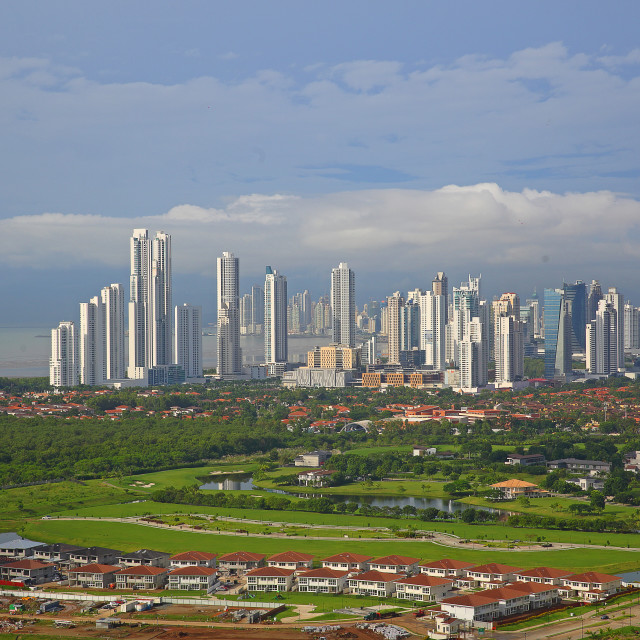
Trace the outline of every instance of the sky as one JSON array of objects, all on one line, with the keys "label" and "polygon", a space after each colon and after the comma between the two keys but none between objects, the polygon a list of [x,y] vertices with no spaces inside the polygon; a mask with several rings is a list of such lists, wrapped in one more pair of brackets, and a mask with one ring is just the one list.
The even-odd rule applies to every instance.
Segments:
[{"label": "sky", "polygon": [[3,0],[0,13],[0,326],[47,326],[78,317],[78,305],[112,282],[128,283],[129,238],[134,227],[173,234],[174,302],[202,305],[207,323],[215,318],[215,257],[228,250],[240,257],[241,293],[263,280],[265,264],[287,275],[290,293],[309,289],[314,299],[328,292],[330,269],[345,260],[355,270],[358,303],[429,284],[437,271],[446,271],[451,286],[481,272],[485,298],[516,290],[524,300],[533,291],[580,279],[615,286],[633,303],[640,306],[640,280],[636,277],[640,229],[640,57],[640,5],[637,1],[432,1],[326,0],[320,3],[273,0],[166,1]]}]

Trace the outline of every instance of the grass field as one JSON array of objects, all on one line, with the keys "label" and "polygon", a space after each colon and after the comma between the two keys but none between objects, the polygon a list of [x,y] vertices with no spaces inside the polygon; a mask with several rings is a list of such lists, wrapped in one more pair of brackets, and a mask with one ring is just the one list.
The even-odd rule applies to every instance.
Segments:
[{"label": "grass field", "polygon": [[569,549],[560,551],[508,552],[485,549],[474,550],[443,547],[429,542],[405,540],[383,541],[341,540],[313,540],[309,539],[231,536],[151,528],[133,524],[91,521],[65,521],[47,520],[27,523],[24,534],[31,538],[48,542],[64,541],[71,544],[104,546],[126,551],[130,551],[142,548],[151,548],[174,553],[193,549],[218,553],[225,553],[240,550],[264,553],[268,555],[287,550],[298,550],[313,554],[318,559],[346,550],[378,557],[392,553],[425,559],[451,557],[480,563],[489,561],[514,563],[524,568],[544,565],[577,570],[594,570],[612,573],[635,569],[640,566],[640,555],[636,552],[613,549]]}]

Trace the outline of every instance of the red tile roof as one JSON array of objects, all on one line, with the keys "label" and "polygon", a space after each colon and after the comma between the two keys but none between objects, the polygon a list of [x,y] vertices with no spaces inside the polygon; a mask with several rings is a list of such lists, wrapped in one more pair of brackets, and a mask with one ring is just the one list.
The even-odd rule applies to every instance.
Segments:
[{"label": "red tile roof", "polygon": [[171,556],[170,560],[183,561],[208,561],[216,558],[217,554],[205,552],[195,551],[187,551]]},{"label": "red tile roof", "polygon": [[26,559],[3,565],[7,568],[26,569],[32,570],[45,568],[48,567],[54,567],[55,565],[51,563],[45,563],[35,560]]},{"label": "red tile roof", "polygon": [[570,571],[547,567],[538,567],[533,569],[520,570],[516,573],[520,576],[527,577],[552,578],[558,578],[570,576]]},{"label": "red tile roof", "polygon": [[390,582],[398,580],[407,577],[403,574],[389,573],[382,572],[375,570],[370,570],[356,575],[351,578],[351,580],[361,581]]},{"label": "red tile roof", "polygon": [[118,574],[123,575],[159,575],[168,572],[167,568],[151,566],[144,566],[138,565],[133,567],[125,568],[118,572]]},{"label": "red tile roof", "polygon": [[453,584],[453,580],[444,578],[429,576],[425,574],[418,574],[418,575],[398,580],[399,583],[426,586],[434,586],[449,585]]},{"label": "red tile roof", "polygon": [[265,558],[267,554],[262,554],[243,551],[238,551],[225,554],[218,557],[218,562],[256,562],[261,560]]},{"label": "red tile roof", "polygon": [[174,569],[170,571],[170,575],[187,576],[192,576],[196,575],[201,576],[211,576],[216,574],[217,572],[215,568],[209,567],[190,566],[188,567],[183,567]]},{"label": "red tile roof", "polygon": [[390,555],[388,556],[382,557],[372,560],[372,564],[383,565],[408,565],[416,563],[419,561],[419,558],[406,557],[397,555]]},{"label": "red tile roof", "polygon": [[372,557],[348,552],[345,552],[337,554],[322,559],[323,562],[332,562],[353,563],[357,563],[366,562],[372,559]]},{"label": "red tile roof", "polygon": [[111,565],[107,564],[92,563],[86,565],[71,569],[68,570],[69,573],[86,573],[99,574],[112,573],[117,572],[121,570],[120,566]]},{"label": "red tile roof", "polygon": [[250,576],[276,576],[280,577],[285,576],[290,576],[294,574],[295,570],[291,569],[287,569],[276,567],[260,567],[250,571],[245,575]]},{"label": "red tile roof", "polygon": [[581,574],[574,574],[565,576],[564,579],[568,581],[575,582],[596,583],[598,584],[622,579],[618,576],[594,572],[586,572]]},{"label": "red tile roof", "polygon": [[468,571],[473,573],[496,574],[503,574],[516,572],[521,570],[519,569],[521,568],[501,564],[493,563],[487,563],[489,564],[481,565],[469,568]]},{"label": "red tile roof", "polygon": [[313,559],[314,556],[311,554],[302,553],[295,551],[287,551],[270,556],[268,559],[269,562],[307,562]]},{"label": "red tile roof", "polygon": [[303,573],[299,574],[298,578],[303,577],[316,577],[335,578],[339,578],[348,575],[349,571],[341,571],[328,568],[318,568],[316,569],[312,569]]},{"label": "red tile roof", "polygon": [[475,563],[452,559],[442,559],[440,560],[425,562],[421,563],[420,566],[429,568],[446,569],[464,569],[469,568],[474,566]]}]

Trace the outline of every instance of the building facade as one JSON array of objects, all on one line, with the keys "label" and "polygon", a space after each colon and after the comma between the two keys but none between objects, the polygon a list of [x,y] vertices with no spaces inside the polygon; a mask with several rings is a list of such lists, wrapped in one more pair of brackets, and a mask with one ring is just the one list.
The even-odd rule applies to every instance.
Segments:
[{"label": "building facade", "polygon": [[338,267],[333,269],[331,275],[331,308],[332,336],[333,342],[346,345],[355,348],[356,330],[355,297],[355,279],[354,272],[349,268],[348,263],[340,263]]},{"label": "building facade", "polygon": [[264,329],[265,361],[266,365],[277,363],[286,363],[288,358],[288,334],[287,311],[287,281],[285,276],[280,274],[267,265],[264,289]]},{"label": "building facade", "polygon": [[231,376],[240,375],[242,368],[242,361],[240,345],[239,308],[239,259],[229,252],[225,252],[217,260],[217,337],[218,359],[218,374],[222,376]]},{"label": "building facade", "polygon": [[175,313],[174,324],[175,328],[174,345],[174,362],[184,368],[185,378],[201,378],[203,374],[202,351],[202,314],[201,307],[185,304],[175,307]]}]

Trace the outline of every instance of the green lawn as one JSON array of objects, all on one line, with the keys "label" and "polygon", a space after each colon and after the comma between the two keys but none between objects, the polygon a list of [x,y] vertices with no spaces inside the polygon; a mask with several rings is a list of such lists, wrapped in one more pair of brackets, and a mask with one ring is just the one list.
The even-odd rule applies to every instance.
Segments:
[{"label": "green lawn", "polygon": [[151,548],[174,553],[191,549],[219,553],[224,553],[242,550],[264,553],[268,555],[287,550],[297,550],[311,553],[318,559],[346,550],[378,557],[392,553],[420,558],[424,560],[450,557],[481,563],[491,561],[516,564],[522,568],[544,565],[570,569],[578,571],[589,569],[611,573],[635,569],[640,566],[640,556],[635,552],[611,549],[572,549],[559,551],[515,552],[504,552],[487,549],[470,550],[443,547],[429,542],[404,540],[382,541],[342,540],[315,540],[295,538],[243,537],[156,529],[132,524],[91,521],[70,521],[42,520],[27,523],[24,534],[31,538],[48,542],[64,541],[72,544],[104,546],[126,551],[142,548]]}]

